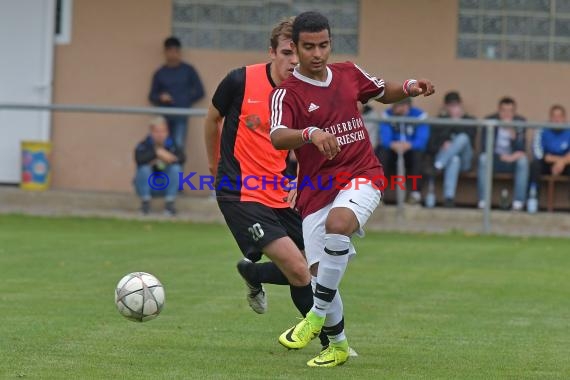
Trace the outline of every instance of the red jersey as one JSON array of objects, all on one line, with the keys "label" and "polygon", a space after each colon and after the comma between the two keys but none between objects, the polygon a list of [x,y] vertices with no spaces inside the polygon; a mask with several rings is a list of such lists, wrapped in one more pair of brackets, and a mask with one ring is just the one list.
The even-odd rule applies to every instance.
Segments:
[{"label": "red jersey", "polygon": [[[341,183],[347,183],[351,178],[361,177],[373,179],[378,188],[382,186],[383,169],[375,154],[362,118],[357,108],[357,101],[364,103],[371,99],[380,98],[384,93],[384,81],[371,76],[351,62],[331,64],[327,66],[327,78],[324,83],[304,76],[295,70],[291,76],[272,92],[270,100],[271,104],[271,132],[282,127],[301,130],[311,126],[315,126],[336,136],[341,150],[333,160],[329,160],[311,143],[294,150],[300,167],[298,183],[297,207],[303,218],[321,209],[333,201],[339,191]],[[339,173],[342,177],[339,182]]]}]

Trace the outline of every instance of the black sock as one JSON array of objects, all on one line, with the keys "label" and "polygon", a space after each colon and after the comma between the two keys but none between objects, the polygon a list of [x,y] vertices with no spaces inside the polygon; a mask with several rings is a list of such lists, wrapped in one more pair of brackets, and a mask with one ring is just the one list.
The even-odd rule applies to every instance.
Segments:
[{"label": "black sock", "polygon": [[311,284],[307,284],[309,285],[299,287],[290,285],[290,290],[291,298],[293,302],[304,318],[309,310],[310,311],[313,305],[313,294]]},{"label": "black sock", "polygon": [[266,262],[262,263],[255,263],[255,272],[254,277],[261,283],[280,285],[285,285],[289,284],[288,280],[278,267],[272,262]]},{"label": "black sock", "polygon": [[328,347],[330,343],[330,341],[327,335],[324,331],[325,330],[321,330],[320,335],[319,333],[319,338],[322,346],[324,347]]},{"label": "black sock", "polygon": [[[313,305],[313,294],[311,285],[309,285],[298,287],[290,285],[290,289],[291,297],[295,305],[304,318],[309,311],[310,311]],[[322,346],[329,346],[329,339],[325,332],[321,331],[319,337]]]}]

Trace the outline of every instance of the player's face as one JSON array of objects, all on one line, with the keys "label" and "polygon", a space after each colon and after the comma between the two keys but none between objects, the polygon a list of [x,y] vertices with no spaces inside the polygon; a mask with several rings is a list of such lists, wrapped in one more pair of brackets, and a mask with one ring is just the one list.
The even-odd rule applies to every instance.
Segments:
[{"label": "player's face", "polygon": [[500,120],[505,121],[511,121],[514,119],[515,113],[515,105],[511,103],[504,103],[506,104],[501,104],[499,107],[499,116]]},{"label": "player's face", "polygon": [[327,29],[321,31],[312,33],[310,32],[301,32],[299,35],[299,39],[296,48],[299,58],[299,62],[302,70],[305,74],[309,74],[313,76],[322,76],[326,70],[326,64],[329,58],[331,50],[331,40]]},{"label": "player's face", "polygon": [[550,122],[555,123],[562,123],[560,124],[566,123],[566,116],[564,112],[560,109],[557,108],[553,110],[550,115]]},{"label": "player's face", "polygon": [[298,60],[297,55],[294,51],[292,47],[292,40],[280,36],[278,39],[278,45],[276,49],[270,48],[270,55],[274,68],[274,72],[278,80],[282,81],[288,78],[293,71],[294,67],[298,64]]},{"label": "player's face", "polygon": [[156,124],[158,125],[153,125],[151,128],[151,136],[155,143],[159,145],[164,145],[164,143],[168,137],[169,131],[168,133],[168,128],[166,124]]}]

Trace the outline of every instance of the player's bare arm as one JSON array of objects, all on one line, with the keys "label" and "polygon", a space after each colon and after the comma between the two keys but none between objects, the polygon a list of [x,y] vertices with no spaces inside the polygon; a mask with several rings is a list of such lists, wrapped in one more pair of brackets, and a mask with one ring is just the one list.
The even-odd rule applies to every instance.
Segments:
[{"label": "player's bare arm", "polygon": [[333,134],[324,131],[313,126],[314,130],[308,133],[310,128],[303,130],[296,130],[285,128],[281,128],[274,130],[271,134],[271,140],[273,145],[276,149],[283,150],[297,149],[298,148],[309,142],[316,146],[321,153],[330,160],[334,158],[340,151],[340,147],[336,138]]},{"label": "player's bare arm", "polygon": [[[421,79],[411,83],[407,86],[400,83],[394,82],[386,82],[385,85],[384,95],[376,100],[384,104],[390,104],[398,102],[406,97],[429,96],[435,93],[435,86],[427,79]],[[407,87],[407,94],[404,90],[405,86]]]},{"label": "player's bare arm", "polygon": [[216,175],[216,163],[217,159],[216,154],[217,150],[216,149],[219,143],[218,138],[218,126],[221,120],[223,119],[218,110],[211,103],[206,116],[205,123],[205,141],[207,153],[209,170],[212,175]]},{"label": "player's bare arm", "polygon": [[305,144],[302,135],[302,131],[286,128],[280,128],[271,132],[271,138],[272,144],[276,149],[281,150],[292,150],[297,149]]}]

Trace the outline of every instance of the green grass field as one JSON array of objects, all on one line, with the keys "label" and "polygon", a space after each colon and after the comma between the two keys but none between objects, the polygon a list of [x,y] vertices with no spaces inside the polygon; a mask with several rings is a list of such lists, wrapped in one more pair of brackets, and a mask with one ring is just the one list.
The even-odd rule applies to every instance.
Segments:
[{"label": "green grass field", "polygon": [[[254,314],[246,304],[244,286],[233,265],[241,256],[226,227],[185,223],[138,222],[97,219],[0,216],[0,359],[0,378],[60,379],[318,379],[333,378],[346,379],[515,379],[570,378],[570,240],[466,236],[462,234],[438,235],[370,234],[364,239],[355,239],[359,254],[351,264],[341,286],[349,340],[360,356],[335,369],[310,369],[304,363],[319,351],[317,340],[302,351],[286,351],[276,342],[280,332],[294,323],[296,315],[286,287],[268,286],[269,312],[264,315]],[[149,271],[164,283],[167,299],[164,311],[157,319],[141,324],[128,321],[118,314],[113,301],[115,284],[124,274],[134,271]]]}]

